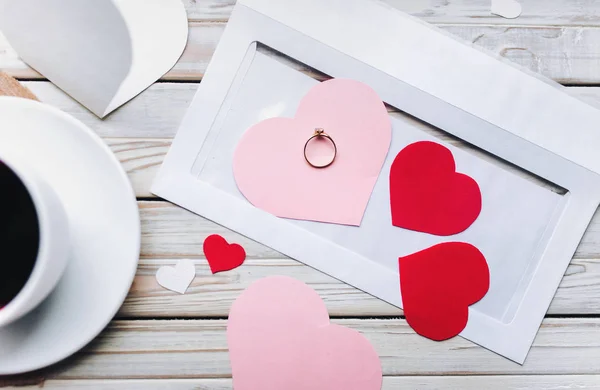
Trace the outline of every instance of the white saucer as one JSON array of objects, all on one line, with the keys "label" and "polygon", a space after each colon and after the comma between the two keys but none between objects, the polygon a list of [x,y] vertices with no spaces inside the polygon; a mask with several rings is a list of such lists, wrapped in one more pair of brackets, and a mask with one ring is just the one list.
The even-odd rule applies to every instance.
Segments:
[{"label": "white saucer", "polygon": [[55,363],[75,353],[96,337],[114,316],[125,299],[136,272],[140,246],[140,223],[136,198],[128,179],[119,162],[100,138],[83,124],[59,110],[43,104],[19,98],[0,97],[0,155],[4,148],[19,150],[55,190],[64,203],[70,222],[72,241],[71,257],[65,273],[54,292],[34,311],[22,319],[0,330],[0,375],[15,374],[35,370]]}]

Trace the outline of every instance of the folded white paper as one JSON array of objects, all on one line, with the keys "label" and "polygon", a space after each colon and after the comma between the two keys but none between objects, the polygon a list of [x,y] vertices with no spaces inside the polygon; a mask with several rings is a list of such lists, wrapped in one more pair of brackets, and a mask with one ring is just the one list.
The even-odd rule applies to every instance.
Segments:
[{"label": "folded white paper", "polygon": [[180,0],[98,0],[92,1],[70,0],[0,0],[0,30],[23,60],[98,116],[102,118],[140,93],[172,68],[182,53],[186,45],[188,28],[186,11]]}]

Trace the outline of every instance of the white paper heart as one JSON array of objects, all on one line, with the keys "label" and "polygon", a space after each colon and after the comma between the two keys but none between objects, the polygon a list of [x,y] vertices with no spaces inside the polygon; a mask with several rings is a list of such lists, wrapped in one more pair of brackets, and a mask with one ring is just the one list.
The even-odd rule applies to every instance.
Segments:
[{"label": "white paper heart", "polygon": [[180,260],[174,267],[166,266],[160,267],[156,274],[157,282],[163,287],[169,290],[183,294],[184,294],[189,286],[195,278],[196,272],[194,263],[190,260],[184,259],[186,260]]},{"label": "white paper heart", "polygon": [[0,27],[9,42],[23,60],[101,118],[105,116],[140,93],[172,68],[185,48],[188,30],[187,15],[181,0],[96,0],[92,1],[70,0],[1,0],[0,5]]},{"label": "white paper heart", "polygon": [[522,5],[515,0],[492,0],[492,4],[491,13],[508,19],[512,19],[516,18],[521,15],[522,9]]}]

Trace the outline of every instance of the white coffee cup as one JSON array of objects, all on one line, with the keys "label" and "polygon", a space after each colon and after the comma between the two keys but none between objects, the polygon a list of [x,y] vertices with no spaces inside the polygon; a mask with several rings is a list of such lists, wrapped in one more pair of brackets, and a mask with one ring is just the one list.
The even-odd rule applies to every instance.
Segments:
[{"label": "white coffee cup", "polygon": [[[66,267],[68,261],[70,249],[70,239],[68,219],[64,208],[58,196],[48,183],[44,181],[28,163],[19,157],[17,153],[9,153],[5,151],[0,155],[0,161],[6,165],[17,176],[28,191],[34,205],[38,220],[39,244],[37,256],[31,273],[20,291],[0,311],[0,327],[13,322],[27,314],[44,300],[56,286]],[[1,262],[19,261],[18,254],[10,254],[16,258],[4,258]],[[7,269],[7,262],[2,266]],[[10,207],[10,205],[3,205],[3,207]]]}]

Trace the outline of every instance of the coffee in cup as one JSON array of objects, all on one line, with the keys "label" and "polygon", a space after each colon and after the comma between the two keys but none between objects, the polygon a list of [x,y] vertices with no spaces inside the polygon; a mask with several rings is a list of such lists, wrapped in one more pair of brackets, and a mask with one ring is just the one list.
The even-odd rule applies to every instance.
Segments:
[{"label": "coffee in cup", "polygon": [[13,322],[28,313],[47,297],[56,285],[66,266],[70,249],[70,239],[68,219],[64,208],[58,196],[49,184],[25,161],[16,154],[8,155],[5,151],[0,157],[0,200],[2,207],[0,222],[0,327]]},{"label": "coffee in cup", "polygon": [[35,206],[29,192],[19,177],[4,163],[0,161],[0,204],[4,208],[3,215],[0,221],[0,247],[2,260],[0,266],[0,308],[5,306],[16,297],[25,285],[33,270],[39,250],[40,238],[39,223]]}]

